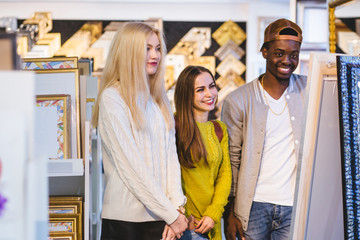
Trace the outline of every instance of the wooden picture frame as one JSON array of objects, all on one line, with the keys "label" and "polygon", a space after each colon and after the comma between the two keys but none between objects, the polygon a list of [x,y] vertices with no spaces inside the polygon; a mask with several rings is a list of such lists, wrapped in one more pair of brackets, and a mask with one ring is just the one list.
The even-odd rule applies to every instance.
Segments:
[{"label": "wooden picture frame", "polygon": [[0,63],[0,70],[18,70],[19,68],[20,63],[20,59],[17,54],[17,37],[16,33],[0,33],[0,50],[1,54]]},{"label": "wooden picture frame", "polygon": [[82,214],[83,212],[83,198],[81,197],[50,197],[49,200],[49,211],[52,209],[56,210],[57,209],[65,209],[69,210],[72,209],[76,212],[73,213]]},{"label": "wooden picture frame", "polygon": [[49,199],[51,201],[83,201],[83,197],[81,196],[50,196]]},{"label": "wooden picture frame", "polygon": [[69,206],[63,205],[59,205],[61,206],[49,206],[49,214],[75,214],[77,211],[77,206],[75,205]]},{"label": "wooden picture frame", "polygon": [[77,240],[76,233],[74,232],[50,232],[49,235],[48,240]]},{"label": "wooden picture frame", "polygon": [[[57,149],[54,150],[58,156],[52,158],[59,159],[66,159],[70,157],[71,141],[70,135],[71,123],[70,119],[71,113],[71,96],[66,94],[62,95],[58,94],[52,95],[36,95],[36,106],[46,109],[47,108],[55,108],[57,112],[57,116],[56,120],[53,124],[56,128],[56,139],[54,139],[57,143]],[[42,118],[38,121],[46,121],[46,118]]]},{"label": "wooden picture frame", "polygon": [[71,155],[70,153],[71,158],[81,158],[80,131],[80,95],[79,91],[80,87],[80,82],[78,73],[78,69],[47,69],[43,70],[32,70],[36,72],[35,83],[35,94],[39,95],[66,94],[70,95],[71,99]]},{"label": "wooden picture frame", "polygon": [[338,83],[339,95],[339,111],[340,125],[341,147],[342,170],[343,190],[344,224],[344,231],[345,239],[360,239],[360,220],[359,216],[360,212],[360,180],[359,174],[360,168],[360,137],[359,139],[360,109],[360,57],[350,56],[337,56]]},{"label": "wooden picture frame", "polygon": [[62,232],[71,232],[76,234],[76,239],[82,239],[82,215],[80,214],[50,214],[49,216],[49,220],[48,224],[49,228],[49,233]]},{"label": "wooden picture frame", "polygon": [[62,69],[74,69],[78,68],[78,57],[52,57],[50,58],[23,58],[22,61],[21,65],[21,69],[26,70],[31,70]]},{"label": "wooden picture frame", "polygon": [[93,69],[93,60],[91,59],[79,59],[78,61],[79,75],[82,75],[91,76]]},{"label": "wooden picture frame", "polygon": [[317,52],[310,53],[309,70],[309,74],[307,80],[307,87],[306,91],[307,97],[304,113],[304,127],[302,140],[300,150],[298,167],[291,226],[290,239],[296,240],[311,239],[318,239],[337,240],[342,239],[343,235],[342,191],[340,149],[340,138],[339,133],[337,86],[336,79],[337,75],[336,62],[336,54]]}]

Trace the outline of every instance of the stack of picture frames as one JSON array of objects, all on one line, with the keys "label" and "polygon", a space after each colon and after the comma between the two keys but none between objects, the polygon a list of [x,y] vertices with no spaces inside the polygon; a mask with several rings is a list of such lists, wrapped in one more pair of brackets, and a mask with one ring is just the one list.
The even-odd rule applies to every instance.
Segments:
[{"label": "stack of picture frames", "polygon": [[[92,64],[92,59],[79,59],[76,57],[55,57],[51,58],[23,58],[21,64],[21,69],[27,71],[36,71],[35,89],[36,99],[35,148],[38,153],[46,155],[50,159],[80,159],[84,150],[84,127],[87,111],[87,79],[91,78]],[[94,95],[91,100],[92,104],[95,100]]]},{"label": "stack of picture frames", "polygon": [[83,233],[82,217],[83,209],[83,198],[74,196],[55,196],[49,198],[49,236],[48,240],[82,240],[83,236],[82,231]]},{"label": "stack of picture frames", "polygon": [[[91,153],[91,144],[89,131],[84,131],[90,127],[86,121],[90,118],[93,104],[97,96],[98,77],[92,77],[92,60],[88,59],[79,59],[76,57],[55,57],[51,58],[23,58],[21,62],[21,69],[25,71],[35,71],[35,92],[36,96],[35,119],[35,128],[34,132],[35,140],[34,146],[36,154],[45,156],[53,163],[68,159],[67,161],[84,159],[84,170],[89,173],[89,169],[86,170],[85,160]],[[50,196],[49,213],[49,239],[66,240],[82,240],[83,236],[87,236],[88,231],[84,224],[88,222],[86,217],[89,211],[87,208],[89,202],[85,194],[80,196],[76,193],[69,191],[66,197],[56,197]],[[51,187],[57,188],[57,181],[50,181],[50,195],[64,195],[64,193],[59,193]],[[62,168],[53,170],[63,174],[57,175],[68,177],[67,173]],[[87,105],[88,98],[91,104],[89,109]],[[53,171],[49,167],[49,174]],[[85,142],[89,147],[85,147]],[[70,171],[74,171],[73,166]]]}]

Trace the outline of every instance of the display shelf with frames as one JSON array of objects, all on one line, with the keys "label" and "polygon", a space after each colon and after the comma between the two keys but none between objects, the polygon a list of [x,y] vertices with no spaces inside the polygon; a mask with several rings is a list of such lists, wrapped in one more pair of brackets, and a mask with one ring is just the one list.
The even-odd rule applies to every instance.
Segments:
[{"label": "display shelf with frames", "polygon": [[[89,153],[89,154],[84,154],[84,159],[74,159],[52,160],[48,160],[49,195],[50,196],[82,196],[84,200],[83,201],[83,239],[86,240],[92,239],[92,228],[90,228],[91,218],[92,215],[91,182],[90,159],[90,145],[89,138],[85,138],[85,153]],[[90,121],[85,121],[85,136],[90,136]]]}]

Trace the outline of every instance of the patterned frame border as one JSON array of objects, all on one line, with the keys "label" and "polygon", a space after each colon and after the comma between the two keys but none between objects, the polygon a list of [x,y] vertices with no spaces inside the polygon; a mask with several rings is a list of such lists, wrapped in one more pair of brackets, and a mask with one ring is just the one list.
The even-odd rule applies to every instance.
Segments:
[{"label": "patterned frame border", "polygon": [[359,137],[360,131],[359,127],[360,121],[360,93],[359,89],[360,85],[360,57],[346,56],[337,56],[337,62],[339,98],[340,126],[342,165],[343,194],[344,212],[344,229],[345,239],[351,240],[360,239],[360,135]]},{"label": "patterned frame border", "polygon": [[65,159],[69,158],[70,154],[70,122],[71,124],[70,116],[71,112],[70,110],[71,106],[71,102],[70,95],[36,95],[36,107],[57,107],[58,120],[57,124],[58,128],[57,133],[57,141],[59,144],[59,148],[57,152],[58,159]]},{"label": "patterned frame border", "polygon": [[74,209],[75,212],[73,213],[82,214],[83,212],[82,207],[83,204],[81,200],[54,200],[50,199],[49,204],[49,214],[51,210],[52,209],[61,208]]},{"label": "patterned frame border", "polygon": [[60,231],[49,231],[50,233],[53,232],[73,232],[76,234],[76,238],[78,239],[82,239],[82,215],[80,214],[50,214],[49,217],[49,229],[52,224],[60,224],[60,226],[67,226],[68,223],[70,223],[71,231],[70,230]]},{"label": "patterned frame border", "polygon": [[78,58],[76,57],[55,57],[51,58],[23,58],[22,61],[21,65],[21,69],[26,70],[35,70],[56,69],[69,69],[78,68]]}]

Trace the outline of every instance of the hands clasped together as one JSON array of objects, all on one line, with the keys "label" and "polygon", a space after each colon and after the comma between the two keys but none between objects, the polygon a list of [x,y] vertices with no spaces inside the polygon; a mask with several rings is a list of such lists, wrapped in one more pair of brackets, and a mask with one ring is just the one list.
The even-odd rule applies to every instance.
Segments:
[{"label": "hands clasped together", "polygon": [[200,221],[196,219],[191,215],[187,219],[184,214],[180,214],[178,218],[171,224],[165,226],[162,236],[162,240],[173,240],[180,239],[183,234],[184,231],[188,229],[190,230],[194,230],[195,232],[203,234],[208,232],[209,231],[214,227],[215,223],[213,219],[211,217],[207,216],[202,217]]}]

